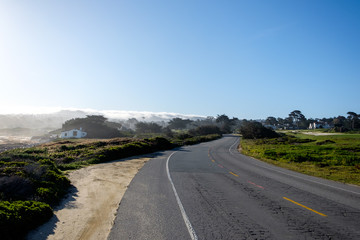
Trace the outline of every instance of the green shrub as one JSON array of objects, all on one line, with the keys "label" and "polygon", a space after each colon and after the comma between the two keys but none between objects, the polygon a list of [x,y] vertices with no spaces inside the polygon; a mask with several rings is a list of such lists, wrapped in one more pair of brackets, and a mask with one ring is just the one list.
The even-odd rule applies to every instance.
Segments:
[{"label": "green shrub", "polygon": [[240,134],[241,133],[244,139],[253,139],[270,138],[274,138],[279,137],[279,134],[272,130],[264,127],[261,123],[257,122],[246,122],[241,126],[240,130]]},{"label": "green shrub", "polygon": [[52,170],[49,170],[46,175],[45,178],[47,180],[56,183],[57,185],[68,186],[70,185],[70,182],[65,176],[58,173]]},{"label": "green shrub", "polygon": [[26,234],[28,230],[32,229],[42,224],[47,221],[52,217],[53,213],[51,207],[47,204],[39,202],[33,201],[15,201],[11,202],[7,201],[0,201],[0,235],[2,239],[20,239]]},{"label": "green shrub", "polygon": [[76,160],[75,157],[69,156],[65,157],[62,161],[64,162],[62,163],[68,163],[72,162]]},{"label": "green shrub", "polygon": [[275,151],[271,149],[266,149],[264,152],[264,154],[267,158],[275,160],[278,158],[278,153]]},{"label": "green shrub", "polygon": [[[84,161],[77,161],[79,162],[74,162],[66,164],[63,164],[59,165],[59,169],[64,171],[67,170],[74,170],[82,168],[84,166],[88,165],[88,163]],[[96,162],[99,163],[101,162]]]},{"label": "green shrub", "polygon": [[30,179],[15,175],[11,175],[13,176],[2,176],[0,179],[0,188],[1,198],[0,200],[24,200],[28,199],[33,195],[34,191],[34,185],[32,181]]},{"label": "green shrub", "polygon": [[76,148],[76,146],[72,145],[61,145],[59,150],[62,151],[75,150]]},{"label": "green shrub", "polygon": [[11,157],[4,157],[6,156],[0,158],[1,163],[2,162],[8,162],[12,160]]},{"label": "green shrub", "polygon": [[[102,158],[100,157],[94,157],[90,159],[87,161],[89,164],[95,164],[102,163]],[[101,156],[103,156],[102,154]]]},{"label": "green shrub", "polygon": [[320,145],[329,144],[335,143],[335,141],[330,140],[326,139],[328,140],[320,141],[316,142],[316,145]]},{"label": "green shrub", "polygon": [[47,152],[47,149],[45,148],[29,148],[24,151],[24,152],[28,154],[36,154],[43,153]]},{"label": "green shrub", "polygon": [[102,142],[101,141],[94,143],[94,146],[97,147],[102,147],[107,145],[106,142]]},{"label": "green shrub", "polygon": [[[70,182],[68,178],[67,178],[63,175],[51,170],[47,170],[46,174],[39,180],[34,180],[34,184],[35,184],[37,190],[36,193],[36,198],[37,200],[45,202],[49,204],[57,204],[60,199],[65,195],[70,185]],[[51,195],[48,194],[48,192],[51,192]]]},{"label": "green shrub", "polygon": [[193,136],[187,133],[179,133],[181,134],[177,134],[176,137],[177,139],[184,140],[188,138],[191,138]]},{"label": "green shrub", "polygon": [[62,174],[61,172],[55,164],[54,161],[53,161],[49,159],[43,159],[39,161],[38,162],[43,166],[47,166],[47,168],[57,173],[58,174]]},{"label": "green shrub", "polygon": [[37,196],[43,201],[46,202],[52,202],[56,201],[55,195],[53,190],[49,188],[40,187],[36,189]]},{"label": "green shrub", "polygon": [[222,132],[219,127],[212,125],[208,125],[204,126],[200,126],[194,129],[191,129],[188,133],[194,136],[201,136],[215,134],[221,134]]},{"label": "green shrub", "polygon": [[44,158],[43,156],[39,154],[35,154],[34,156],[34,154],[24,153],[19,153],[15,154],[12,154],[11,157],[14,161],[16,159],[29,160],[33,160],[37,161],[42,159]]}]

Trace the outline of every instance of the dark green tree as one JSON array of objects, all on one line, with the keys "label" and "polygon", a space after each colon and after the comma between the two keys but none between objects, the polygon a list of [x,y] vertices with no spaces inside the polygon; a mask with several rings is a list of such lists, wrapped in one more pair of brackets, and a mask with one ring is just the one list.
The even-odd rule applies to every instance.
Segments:
[{"label": "dark green tree", "polygon": [[190,128],[195,128],[200,126],[215,125],[216,125],[216,121],[214,117],[210,116],[209,116],[204,119],[197,119],[196,121],[192,121],[188,126]]},{"label": "dark green tree", "polygon": [[134,130],[136,125],[139,121],[135,118],[131,118],[126,121],[127,127],[128,127],[133,130]]},{"label": "dark green tree", "polygon": [[146,122],[137,122],[135,126],[136,130],[134,130],[138,133],[161,133],[162,131],[162,127],[159,125],[153,122],[148,123]]},{"label": "dark green tree", "polygon": [[194,136],[204,135],[215,134],[221,134],[222,132],[219,127],[212,125],[203,125],[205,126],[200,126],[194,129],[189,130],[189,134],[193,135]]},{"label": "dark green tree", "polygon": [[82,128],[83,131],[87,132],[86,138],[106,138],[121,137],[122,135],[119,129],[121,126],[121,124],[107,121],[107,118],[101,115],[89,115],[85,118],[77,118],[66,121],[62,126],[62,130],[65,131]]},{"label": "dark green tree", "polygon": [[230,122],[231,132],[235,132],[241,127],[242,121],[235,117],[234,116],[231,120],[230,118]]},{"label": "dark green tree", "polygon": [[169,121],[169,123],[168,127],[171,129],[186,129],[187,125],[193,122],[193,121],[189,119],[173,118],[173,119]]},{"label": "dark green tree", "polygon": [[336,132],[344,132],[348,130],[346,126],[347,121],[346,117],[342,116],[339,116],[333,119],[334,128]]},{"label": "dark green tree", "polygon": [[279,136],[276,132],[263,126],[262,124],[258,122],[244,121],[243,124],[240,129],[240,133],[244,139],[252,139],[271,138],[275,138]]},{"label": "dark green tree", "polygon": [[230,133],[231,131],[231,125],[232,125],[231,121],[227,115],[223,114],[222,115],[218,115],[216,119],[216,124],[217,122],[220,126],[220,130],[224,133]]},{"label": "dark green tree", "polygon": [[284,119],[284,124],[290,126],[288,127],[293,127],[294,125],[294,121],[293,117],[288,117]]},{"label": "dark green tree", "polygon": [[265,120],[265,122],[267,125],[271,125],[276,126],[278,124],[278,120],[274,117],[271,116],[269,117]]},{"label": "dark green tree", "polygon": [[292,111],[289,115],[293,120],[293,123],[294,121],[296,127],[299,128],[304,128],[308,127],[305,125],[307,124],[305,116],[302,114],[300,110],[296,110]]},{"label": "dark green tree", "polygon": [[277,120],[278,124],[283,125],[285,124],[285,122],[283,118],[278,117]]},{"label": "dark green tree", "polygon": [[354,112],[349,111],[348,113],[347,111],[348,116],[347,118],[350,123],[351,129],[352,130],[354,130],[356,128],[355,124],[357,123],[359,119],[359,115]]}]

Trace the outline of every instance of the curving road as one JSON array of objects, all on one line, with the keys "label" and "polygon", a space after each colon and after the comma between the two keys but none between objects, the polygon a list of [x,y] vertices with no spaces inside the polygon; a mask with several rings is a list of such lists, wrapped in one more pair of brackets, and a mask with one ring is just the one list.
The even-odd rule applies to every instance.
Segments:
[{"label": "curving road", "polygon": [[120,204],[115,222],[108,239],[360,239],[360,188],[309,176],[276,167],[238,153],[236,147],[239,142],[239,138],[234,136],[227,136],[212,142],[181,148],[176,151],[161,152],[154,156],[133,179]]}]

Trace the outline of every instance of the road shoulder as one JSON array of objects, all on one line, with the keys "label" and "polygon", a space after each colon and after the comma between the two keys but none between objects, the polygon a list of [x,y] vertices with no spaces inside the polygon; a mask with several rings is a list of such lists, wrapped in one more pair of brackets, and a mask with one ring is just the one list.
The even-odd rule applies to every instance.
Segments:
[{"label": "road shoulder", "polygon": [[71,192],[54,211],[54,215],[50,221],[29,233],[28,239],[106,239],[109,233],[115,218],[116,211],[123,196],[128,186],[135,175],[150,158],[138,158],[134,157],[127,159],[89,166],[69,173],[68,176],[73,186]]}]

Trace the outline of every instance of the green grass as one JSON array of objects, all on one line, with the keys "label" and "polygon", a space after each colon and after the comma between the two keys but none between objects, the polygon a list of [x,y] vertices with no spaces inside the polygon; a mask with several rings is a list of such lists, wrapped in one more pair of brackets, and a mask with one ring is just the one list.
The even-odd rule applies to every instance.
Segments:
[{"label": "green grass", "polygon": [[287,132],[284,136],[274,139],[242,140],[240,145],[242,153],[265,161],[276,165],[307,174],[346,183],[360,185],[360,134],[343,134],[320,136],[316,136],[300,133],[302,132]]}]

